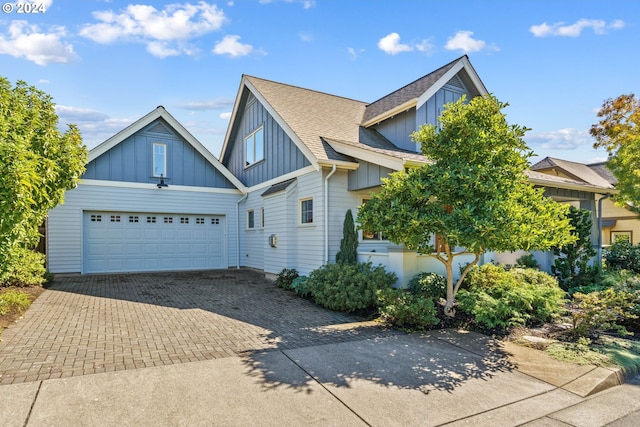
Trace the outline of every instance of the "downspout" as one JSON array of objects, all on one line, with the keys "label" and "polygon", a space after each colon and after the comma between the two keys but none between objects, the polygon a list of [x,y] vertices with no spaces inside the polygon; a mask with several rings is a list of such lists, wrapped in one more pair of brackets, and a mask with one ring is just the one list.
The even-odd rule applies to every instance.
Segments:
[{"label": "downspout", "polygon": [[327,264],[329,261],[329,225],[328,221],[329,217],[329,211],[328,207],[329,203],[328,194],[329,194],[328,187],[329,180],[336,171],[337,167],[334,163],[331,172],[325,177],[324,190],[324,259],[324,264]]},{"label": "downspout", "polygon": [[597,256],[598,268],[601,269],[602,263],[602,215],[603,217],[602,208],[602,201],[612,196],[608,193],[598,200],[598,241]]},{"label": "downspout", "polygon": [[236,266],[239,270],[240,266],[240,240],[239,219],[239,204],[244,201],[248,197],[248,193],[236,202],[236,233],[237,255],[237,266]]}]

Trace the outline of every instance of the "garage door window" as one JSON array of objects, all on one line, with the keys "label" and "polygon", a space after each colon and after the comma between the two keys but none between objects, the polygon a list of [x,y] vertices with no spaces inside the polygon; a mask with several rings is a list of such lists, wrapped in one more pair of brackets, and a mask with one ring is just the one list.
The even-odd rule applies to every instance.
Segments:
[{"label": "garage door window", "polygon": [[173,223],[173,217],[164,217],[164,222],[165,224],[169,224]]},{"label": "garage door window", "polygon": [[146,221],[148,223],[156,223],[156,217],[154,216],[147,216]]}]

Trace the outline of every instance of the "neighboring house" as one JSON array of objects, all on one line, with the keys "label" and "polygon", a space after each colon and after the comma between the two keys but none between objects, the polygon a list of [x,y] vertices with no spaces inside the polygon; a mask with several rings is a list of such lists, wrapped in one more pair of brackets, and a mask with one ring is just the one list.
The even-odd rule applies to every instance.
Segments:
[{"label": "neighboring house", "polygon": [[[547,157],[531,166],[532,170],[549,175],[567,178],[584,183],[614,190],[617,182],[616,178],[606,166],[606,162],[590,164],[585,164]],[[608,246],[618,238],[627,238],[634,244],[640,244],[640,217],[628,208],[623,206],[618,206],[609,198],[603,198],[609,191],[605,191],[597,195],[597,200],[602,199],[602,232],[601,237],[603,246]]]},{"label": "neighboring house", "polygon": [[[241,80],[219,162],[161,107],[92,150],[87,170],[79,187],[67,193],[65,204],[52,210],[48,224],[49,269],[54,272],[139,271],[239,267],[251,267],[273,276],[285,268],[296,268],[302,275],[334,259],[342,237],[342,224],[348,208],[357,214],[357,208],[368,200],[389,173],[425,164],[429,160],[420,154],[419,145],[411,141],[410,134],[425,123],[435,124],[445,105],[465,96],[469,99],[489,93],[465,55],[372,103],[368,103],[244,75]],[[359,231],[359,260],[382,264],[397,274],[402,285],[419,271],[441,271],[440,262],[389,243],[378,230]],[[531,182],[545,187],[549,196],[562,201],[576,200],[594,210],[595,193],[606,191],[603,187],[530,171]],[[496,254],[487,254],[483,261],[493,260]],[[156,188],[162,179],[169,187]]]}]

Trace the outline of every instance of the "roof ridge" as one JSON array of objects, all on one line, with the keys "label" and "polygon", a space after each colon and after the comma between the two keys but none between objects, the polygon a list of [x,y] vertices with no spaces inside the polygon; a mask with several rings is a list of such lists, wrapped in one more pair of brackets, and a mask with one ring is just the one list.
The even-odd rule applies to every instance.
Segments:
[{"label": "roof ridge", "polygon": [[319,90],[302,87],[303,86],[289,84],[273,80],[247,74],[242,74],[243,79],[244,77],[261,80],[267,82],[289,87],[295,89],[302,90],[319,94],[333,97],[364,104],[366,107],[367,102],[343,96],[337,95],[331,93],[325,92]]},{"label": "roof ridge", "polygon": [[468,55],[465,54],[436,69],[428,73],[397,89],[366,105],[369,106],[381,100],[388,97],[393,94],[399,92],[407,87],[412,85],[428,76],[436,73],[444,68],[448,67],[466,57],[468,60]]}]

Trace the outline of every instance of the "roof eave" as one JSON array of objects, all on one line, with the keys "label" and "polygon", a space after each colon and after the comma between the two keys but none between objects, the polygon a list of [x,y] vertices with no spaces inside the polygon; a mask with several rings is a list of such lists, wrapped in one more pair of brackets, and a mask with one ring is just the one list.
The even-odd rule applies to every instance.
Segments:
[{"label": "roof eave", "polygon": [[403,112],[411,108],[416,107],[418,100],[416,97],[400,105],[377,116],[367,121],[362,124],[363,127],[369,127],[374,125],[385,120]]}]

